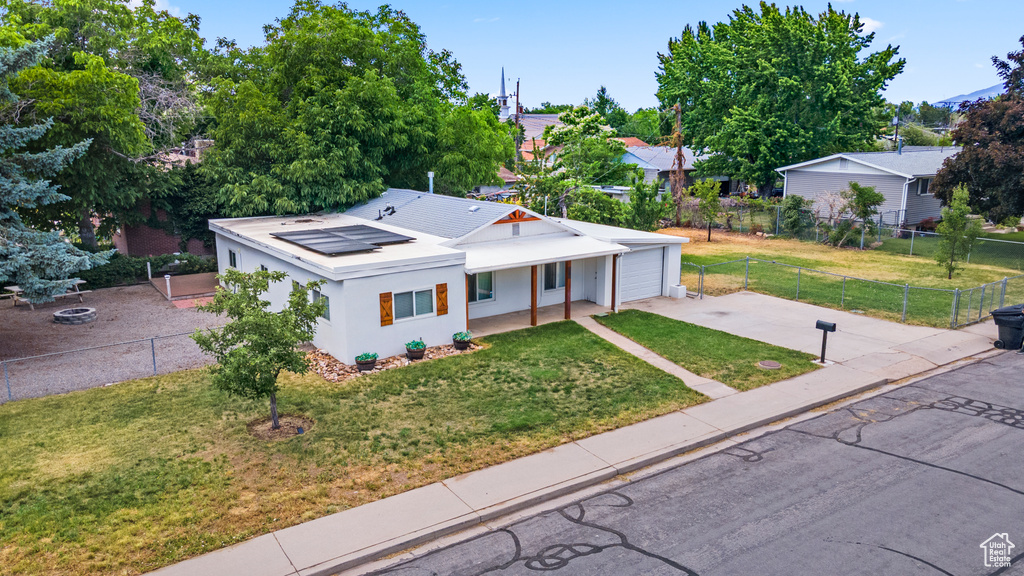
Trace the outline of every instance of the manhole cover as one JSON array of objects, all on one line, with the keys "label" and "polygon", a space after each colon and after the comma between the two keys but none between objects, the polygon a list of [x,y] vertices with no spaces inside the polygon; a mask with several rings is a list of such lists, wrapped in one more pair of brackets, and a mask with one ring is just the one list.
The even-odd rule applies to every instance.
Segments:
[{"label": "manhole cover", "polygon": [[767,360],[758,362],[758,367],[763,369],[772,370],[776,370],[781,368],[781,364],[775,361]]}]

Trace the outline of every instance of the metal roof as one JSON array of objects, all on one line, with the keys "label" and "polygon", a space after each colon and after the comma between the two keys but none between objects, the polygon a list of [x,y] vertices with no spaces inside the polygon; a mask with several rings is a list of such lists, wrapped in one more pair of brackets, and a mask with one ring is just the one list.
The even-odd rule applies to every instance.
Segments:
[{"label": "metal roof", "polygon": [[[672,170],[676,152],[675,147],[655,146],[627,146],[626,151],[661,171],[667,171]],[[686,147],[683,147],[684,163],[683,170],[693,170],[693,162],[697,159],[705,159],[708,155],[702,155],[696,159],[693,151]]]},{"label": "metal roof", "polygon": [[962,148],[951,146],[942,147],[912,146],[904,146],[901,153],[895,151],[842,153],[775,169],[780,172],[829,161],[838,158],[845,158],[905,177],[923,177],[934,176],[941,167],[946,158],[954,156]]},{"label": "metal roof", "polygon": [[502,218],[518,208],[513,205],[473,200],[404,189],[389,189],[379,197],[371,200],[364,204],[355,206],[346,211],[347,215],[449,239],[460,238],[481,227]]}]

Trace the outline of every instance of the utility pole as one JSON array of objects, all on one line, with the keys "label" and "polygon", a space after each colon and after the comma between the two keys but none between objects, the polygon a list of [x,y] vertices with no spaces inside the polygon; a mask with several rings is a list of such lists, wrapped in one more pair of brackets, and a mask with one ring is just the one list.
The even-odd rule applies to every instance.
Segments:
[{"label": "utility pole", "polygon": [[675,113],[676,118],[674,132],[672,136],[672,143],[676,148],[675,158],[673,164],[673,170],[670,176],[670,181],[671,193],[676,205],[675,216],[675,224],[678,228],[682,223],[682,191],[684,187],[685,180],[684,169],[684,156],[682,150],[683,140],[681,132],[681,106],[678,102],[671,108]]},{"label": "utility pole", "polygon": [[516,159],[517,165],[522,163],[521,147],[523,140],[520,130],[520,105],[519,101],[520,79],[517,77],[516,90],[516,99],[515,122],[515,133]]}]

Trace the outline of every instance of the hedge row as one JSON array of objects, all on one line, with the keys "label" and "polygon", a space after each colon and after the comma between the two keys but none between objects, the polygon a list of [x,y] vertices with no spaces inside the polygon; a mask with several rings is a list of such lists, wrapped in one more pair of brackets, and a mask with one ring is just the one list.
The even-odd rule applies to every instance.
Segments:
[{"label": "hedge row", "polygon": [[205,258],[188,253],[159,255],[150,257],[139,257],[125,256],[115,252],[107,264],[91,269],[81,271],[77,276],[87,282],[89,289],[105,288],[118,285],[133,284],[147,280],[147,262],[149,262],[154,276],[164,267],[173,264],[176,260],[180,263],[172,269],[178,274],[186,274],[208,272],[216,272],[218,268],[216,258]]}]

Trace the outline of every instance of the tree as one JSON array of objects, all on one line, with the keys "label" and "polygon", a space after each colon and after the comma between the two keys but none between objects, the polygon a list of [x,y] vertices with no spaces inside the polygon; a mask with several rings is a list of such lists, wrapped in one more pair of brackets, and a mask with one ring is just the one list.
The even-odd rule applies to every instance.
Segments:
[{"label": "tree", "polygon": [[84,154],[91,142],[83,141],[69,147],[56,147],[31,153],[23,149],[44,137],[54,125],[50,120],[27,126],[15,126],[22,104],[9,88],[10,79],[20,72],[37,64],[44,56],[48,42],[44,40],[23,45],[17,48],[0,48],[0,144],[0,257],[0,282],[21,286],[27,299],[34,303],[53,301],[53,295],[65,292],[72,284],[76,272],[106,263],[109,254],[93,254],[75,248],[56,232],[37,231],[25,225],[18,212],[35,210],[40,207],[64,200],[68,197],[58,191],[60,187],[49,180]]},{"label": "tree", "polygon": [[669,216],[670,208],[669,203],[659,198],[659,188],[660,182],[656,179],[648,184],[644,180],[642,170],[638,170],[633,179],[632,189],[629,193],[629,201],[626,205],[626,226],[637,230],[648,231],[657,230],[660,226],[661,220]]},{"label": "tree", "polygon": [[132,8],[128,0],[81,0],[73,2],[35,2],[28,0],[3,0],[3,19],[13,32],[0,41],[10,46],[52,35],[50,55],[38,66],[23,72],[11,83],[12,89],[28,103],[20,116],[26,124],[53,118],[53,128],[36,144],[41,147],[68,146],[86,139],[93,141],[84,157],[54,177],[69,197],[26,216],[39,227],[58,227],[77,234],[85,245],[97,247],[93,218],[101,218],[101,234],[111,231],[116,224],[115,215],[134,210],[139,200],[147,195],[157,169],[140,160],[189,138],[199,112],[190,72],[203,52],[198,17],[191,15],[181,19],[156,9],[153,0]]},{"label": "tree", "polygon": [[496,183],[498,169],[513,153],[510,136],[489,110],[474,110],[466,103],[466,84],[459,65],[448,51],[428,51],[421,29],[404,14],[385,5],[375,12],[356,11],[343,4],[327,6],[316,0],[299,0],[285,18],[265,27],[266,44],[243,51],[227,43],[218,47],[211,70],[229,70],[226,76],[212,80],[214,89],[209,104],[217,123],[210,130],[216,144],[205,157],[201,168],[216,180],[222,200],[231,216],[282,214],[342,209],[380,194],[386,187],[427,188],[427,172],[434,171],[441,191],[461,195],[476,185]]},{"label": "tree", "polygon": [[[952,131],[952,139],[963,147],[955,156],[946,159],[929,188],[944,204],[951,204],[955,189],[964,184],[969,191],[971,204],[994,222],[999,222],[1010,216],[1021,216],[1024,212],[1024,85],[1024,50],[1008,53],[1008,62],[993,56],[993,62],[1004,81],[1006,93],[998,99],[977,101],[962,104],[960,110],[964,115],[963,121]],[[1019,40],[1024,47],[1024,36]]]},{"label": "tree", "polygon": [[867,53],[875,33],[864,34],[860,17],[829,9],[815,17],[799,7],[783,10],[762,1],[759,11],[746,6],[734,11],[728,22],[685,28],[680,37],[670,40],[667,54],[659,54],[658,96],[664,108],[681,103],[686,144],[698,154],[709,152],[712,157],[694,164],[699,175],[726,174],[757,185],[761,192],[769,192],[777,178],[775,168],[838,152],[868,149],[890,119],[883,116],[884,101],[879,92],[903,69],[904,59],[894,60],[898,49],[890,46],[879,52]]},{"label": "tree", "polygon": [[500,113],[500,107],[497,101],[497,99],[485,93],[477,93],[467,99],[467,105],[469,109],[476,110],[489,111],[497,118]]},{"label": "tree", "polygon": [[614,126],[620,136],[635,137],[651,145],[658,145],[664,137],[662,126],[668,127],[668,124],[663,122],[662,115],[654,108],[641,108],[629,116],[627,120],[620,126]]},{"label": "tree", "polygon": [[627,218],[628,209],[626,204],[593,187],[584,185],[585,186],[575,186],[568,204],[568,218],[583,221],[613,226],[622,226]]},{"label": "tree", "polygon": [[698,212],[703,220],[707,223],[708,231],[708,241],[711,242],[711,232],[713,223],[721,209],[720,196],[719,194],[720,182],[710,179],[699,180],[689,187],[689,193],[698,199]]},{"label": "tree", "polygon": [[624,124],[629,119],[629,115],[614,98],[609,95],[606,87],[602,85],[598,90],[593,100],[589,99],[584,100],[583,105],[591,109],[601,116],[605,124],[613,128],[617,129]]},{"label": "tree", "polygon": [[863,248],[864,233],[866,228],[874,215],[878,214],[878,207],[884,203],[885,198],[882,193],[876,192],[875,187],[869,186],[863,186],[854,181],[850,181],[848,189],[843,192],[843,196],[846,201],[846,209],[862,222],[861,227],[861,248]]},{"label": "tree", "polygon": [[947,273],[947,279],[952,279],[953,274],[962,267],[959,263],[969,255],[975,241],[981,232],[981,224],[979,220],[968,218],[970,211],[968,204],[969,200],[969,192],[966,186],[961,184],[954,189],[950,204],[942,208],[942,219],[936,230],[941,237],[935,257],[936,261]]},{"label": "tree", "polygon": [[273,430],[279,428],[276,394],[279,390],[278,379],[281,372],[286,370],[299,375],[309,370],[305,354],[296,347],[313,339],[318,319],[325,311],[325,300],[311,302],[309,292],[323,285],[323,280],[313,281],[304,286],[294,283],[286,306],[279,313],[269,310],[270,303],[260,298],[269,288],[269,283],[283,281],[288,275],[279,271],[259,271],[249,274],[230,268],[218,277],[227,287],[217,291],[213,301],[199,309],[218,314],[226,314],[230,320],[222,329],[198,330],[191,336],[203,351],[214,356],[217,362],[211,369],[213,385],[227,393],[250,399],[269,398]]}]

